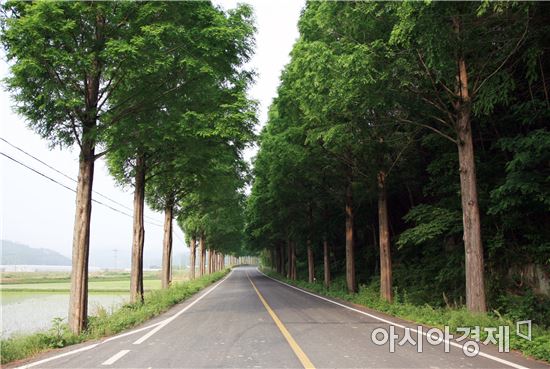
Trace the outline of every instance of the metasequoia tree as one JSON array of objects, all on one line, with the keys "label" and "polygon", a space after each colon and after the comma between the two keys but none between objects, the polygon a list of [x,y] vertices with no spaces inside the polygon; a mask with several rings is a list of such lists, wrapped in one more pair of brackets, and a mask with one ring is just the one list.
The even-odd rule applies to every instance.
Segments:
[{"label": "metasequoia tree", "polygon": [[[166,6],[163,13],[169,20],[174,19],[183,27],[176,34],[172,28],[162,28],[158,35],[159,39],[172,41],[179,46],[172,48],[172,54],[168,53],[164,61],[169,67],[167,71],[162,71],[162,77],[169,79],[174,92],[161,101],[147,101],[147,111],[134,120],[127,120],[110,130],[109,159],[111,171],[122,183],[134,183],[134,217],[130,300],[134,302],[143,300],[143,260],[144,234],[143,213],[146,187],[150,177],[164,177],[164,185],[156,186],[159,191],[157,199],[163,202],[160,206],[167,212],[165,225],[166,231],[163,256],[163,286],[168,286],[171,254],[171,224],[173,208],[177,200],[176,196],[190,189],[179,182],[166,182],[174,172],[175,160],[185,161],[196,167],[202,164],[195,148],[206,143],[196,141],[218,136],[224,139],[239,140],[236,135],[249,126],[247,111],[249,102],[242,94],[250,78],[250,73],[240,67],[251,54],[251,39],[253,28],[250,23],[250,8],[242,7],[227,15],[207,3],[174,3]],[[156,72],[140,81],[142,89],[160,76]],[[192,47],[181,47],[182,39],[193,38]],[[132,90],[116,95],[117,99],[124,100],[136,87],[131,86]],[[197,171],[190,168],[178,174],[193,176]],[[214,28],[226,28],[227,32],[209,32]]]},{"label": "metasequoia tree", "polygon": [[[7,58],[13,62],[7,84],[14,96],[18,112],[27,118],[30,126],[52,144],[66,147],[77,145],[79,149],[79,167],[76,194],[76,207],[73,240],[71,288],[69,311],[69,323],[73,333],[80,333],[87,323],[87,283],[91,209],[94,162],[105,153],[96,151],[104,139],[106,130],[124,119],[129,119],[143,109],[146,101],[156,101],[170,94],[172,86],[168,87],[166,78],[162,78],[144,88],[131,89],[127,87],[163,68],[167,50],[174,46],[165,45],[158,38],[158,16],[163,5],[159,3],[142,4],[127,2],[122,3],[70,2],[7,2],[3,5],[2,24],[2,42],[7,51]],[[114,95],[131,90],[132,94],[115,102]],[[177,30],[178,25],[166,20],[165,27]]]},{"label": "metasequoia tree", "polygon": [[513,86],[508,68],[511,59],[525,41],[529,28],[529,4],[483,3],[407,3],[396,5],[395,13],[398,19],[392,32],[391,43],[399,47],[402,87],[420,97],[426,105],[424,114],[431,119],[422,121],[404,120],[432,130],[456,145],[458,151],[460,182],[460,195],[462,203],[465,254],[466,300],[467,308],[472,311],[486,311],[484,263],[472,124],[474,113],[490,112],[496,104],[507,100]]}]

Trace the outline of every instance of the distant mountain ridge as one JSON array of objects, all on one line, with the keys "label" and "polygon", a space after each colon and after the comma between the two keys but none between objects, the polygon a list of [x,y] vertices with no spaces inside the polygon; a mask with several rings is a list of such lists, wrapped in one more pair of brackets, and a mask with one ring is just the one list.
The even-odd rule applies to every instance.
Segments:
[{"label": "distant mountain ridge", "polygon": [[71,260],[58,252],[44,248],[33,248],[27,245],[22,244],[7,240],[0,240],[0,264],[5,265],[71,265]]}]

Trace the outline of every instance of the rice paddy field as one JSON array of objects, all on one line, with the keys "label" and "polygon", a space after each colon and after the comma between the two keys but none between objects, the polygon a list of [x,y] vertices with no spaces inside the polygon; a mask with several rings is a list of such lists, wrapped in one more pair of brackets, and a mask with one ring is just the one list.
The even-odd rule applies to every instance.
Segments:
[{"label": "rice paddy field", "polygon": [[[54,318],[60,317],[66,321],[69,300],[70,282],[70,275],[66,272],[8,272],[1,274],[0,279],[1,314],[0,325],[0,338],[6,338],[17,334],[31,333],[36,331],[49,329]],[[89,300],[88,309],[91,316],[100,309],[111,311],[116,309],[129,300],[130,272],[104,271],[92,273],[89,279]],[[144,289],[148,291],[159,289],[161,284],[159,271],[144,271]],[[173,277],[174,282],[187,280],[187,270],[174,270]]]}]

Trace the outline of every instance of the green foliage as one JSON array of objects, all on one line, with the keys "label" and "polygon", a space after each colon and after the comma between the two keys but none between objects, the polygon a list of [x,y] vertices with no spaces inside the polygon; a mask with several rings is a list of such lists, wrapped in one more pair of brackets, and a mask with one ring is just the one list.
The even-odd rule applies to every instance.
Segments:
[{"label": "green foliage", "polygon": [[460,233],[462,227],[461,218],[461,214],[457,211],[453,212],[448,209],[440,208],[425,204],[421,204],[411,209],[404,218],[408,222],[413,222],[417,225],[402,232],[397,243],[398,247],[403,247],[407,245],[420,245],[438,238],[446,237]]},{"label": "green foliage", "polygon": [[[535,267],[547,274],[550,257],[548,136],[550,59],[545,51],[550,46],[550,7],[543,3],[387,2],[307,2],[299,21],[300,36],[293,48],[259,141],[260,147],[254,162],[254,179],[246,210],[246,239],[248,246],[262,252],[267,262],[282,261],[288,266],[287,244],[291,241],[297,245],[298,279],[307,277],[306,244],[312,242],[317,280],[323,280],[322,242],[328,242],[333,296],[345,297],[345,217],[344,192],[351,188],[357,277],[362,291],[352,299],[422,321],[423,313],[429,324],[493,321],[500,314],[506,319],[536,316],[538,327],[545,330],[550,324],[546,296],[531,274]],[[461,132],[458,118],[461,106],[471,113],[471,133],[474,144],[475,166],[479,204],[488,308],[499,312],[487,317],[474,317],[462,310],[465,300],[465,257],[460,170],[473,170],[460,165],[457,153]],[[395,304],[379,301],[377,289],[380,269],[377,174],[386,172]],[[525,352],[546,359],[549,353],[539,346],[549,341],[547,332],[532,343],[514,342]],[[463,58],[468,78],[469,101],[458,93],[457,66]],[[322,284],[307,286],[322,291]]]}]

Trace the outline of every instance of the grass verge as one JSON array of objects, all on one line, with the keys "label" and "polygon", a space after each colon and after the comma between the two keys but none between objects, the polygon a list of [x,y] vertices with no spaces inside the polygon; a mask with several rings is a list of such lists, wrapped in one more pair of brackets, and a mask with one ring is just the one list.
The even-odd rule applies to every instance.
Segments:
[{"label": "grass verge", "polygon": [[[361,305],[377,311],[417,323],[442,329],[447,325],[452,333],[457,333],[457,327],[467,328],[480,327],[480,340],[486,340],[487,334],[484,327],[510,326],[510,348],[519,351],[528,356],[550,362],[550,330],[534,324],[532,326],[532,340],[529,341],[516,335],[516,325],[513,320],[496,312],[484,314],[476,314],[469,312],[465,309],[436,308],[426,305],[420,306],[401,301],[395,301],[391,304],[379,298],[379,290],[376,284],[365,286],[360,286],[358,293],[350,294],[345,290],[345,284],[336,282],[329,288],[325,288],[322,283],[309,283],[304,281],[288,279],[273,271],[265,269],[264,273],[273,278],[318,294],[339,299]],[[458,334],[462,336],[463,332]]]},{"label": "grass verge", "polygon": [[106,310],[99,309],[97,316],[89,316],[88,329],[80,335],[73,335],[61,318],[54,319],[52,327],[49,331],[11,337],[0,341],[0,360],[2,364],[30,357],[53,348],[59,348],[85,341],[115,334],[132,327],[160,314],[176,304],[185,300],[204,288],[219,280],[228,273],[228,269],[190,281],[175,283],[168,289],[152,291],[146,294],[144,303],[126,304],[109,315]]}]

